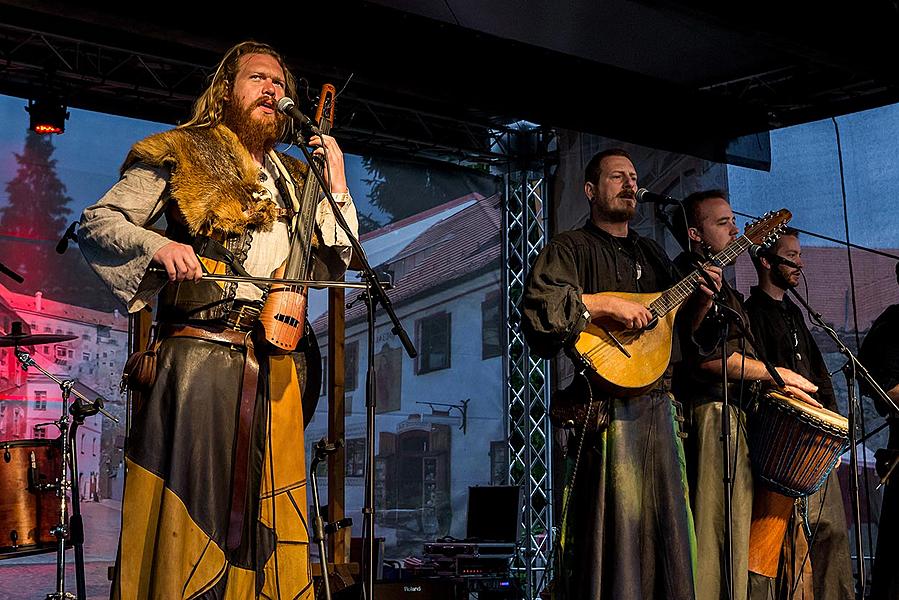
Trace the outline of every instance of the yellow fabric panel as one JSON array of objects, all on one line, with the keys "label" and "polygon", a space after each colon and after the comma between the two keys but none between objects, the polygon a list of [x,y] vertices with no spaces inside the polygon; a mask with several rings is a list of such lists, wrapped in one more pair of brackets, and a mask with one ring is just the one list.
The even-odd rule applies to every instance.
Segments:
[{"label": "yellow fabric panel", "polygon": [[[226,599],[243,600],[255,597],[256,572],[228,564],[224,552],[194,523],[182,501],[166,487],[159,477],[126,458],[127,480],[123,502],[123,519],[120,562],[117,580],[113,585],[112,598],[168,600],[193,597],[206,591],[227,575]],[[260,495],[260,522],[275,530],[278,541],[275,552],[264,567],[265,579],[262,597],[312,599],[313,595],[309,557],[309,539],[305,519],[307,509],[302,405],[294,362],[290,355],[270,358],[271,416],[264,457]]]},{"label": "yellow fabric panel", "polygon": [[[118,590],[122,598],[146,598],[163,599],[188,598],[209,588],[223,576],[228,566],[223,553],[193,521],[179,498],[164,486],[159,477],[128,460],[128,478],[123,505],[123,525],[120,574]],[[230,567],[228,588],[248,578],[241,576],[241,572],[249,574],[249,587],[242,585],[240,598],[252,597],[254,574],[250,571]]]},{"label": "yellow fabric panel", "polygon": [[[270,443],[263,468],[261,491],[260,520],[267,526],[276,529],[279,541],[274,554],[265,566],[266,582],[262,594],[274,598],[294,598],[311,580],[309,560],[308,531],[305,522],[307,508],[302,406],[294,361],[289,355],[270,358],[270,376],[271,416],[268,437]],[[312,598],[312,586],[300,598]],[[278,457],[273,468],[270,456]]]},{"label": "yellow fabric panel", "polygon": [[[201,264],[204,268],[206,272],[210,274],[221,275],[227,274],[227,268],[225,263],[204,257],[198,257]],[[220,281],[215,281],[216,284],[223,289],[228,282]]]}]

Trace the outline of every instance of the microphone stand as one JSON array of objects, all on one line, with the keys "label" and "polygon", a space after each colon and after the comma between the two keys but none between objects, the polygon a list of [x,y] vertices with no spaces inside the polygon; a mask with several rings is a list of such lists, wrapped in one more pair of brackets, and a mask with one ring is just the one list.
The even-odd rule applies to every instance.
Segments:
[{"label": "microphone stand", "polygon": [[312,521],[313,531],[313,540],[318,546],[324,596],[325,600],[331,600],[331,595],[325,538],[326,528],[321,515],[321,507],[317,477],[317,468],[319,463],[338,450],[343,444],[341,440],[331,445],[323,438],[314,445],[314,456],[310,468],[310,477],[315,515]]},{"label": "microphone stand", "polygon": [[850,494],[855,532],[855,543],[857,555],[857,591],[860,599],[865,597],[866,577],[861,526],[857,447],[856,432],[858,401],[855,388],[858,375],[863,379],[879,398],[895,411],[899,413],[899,406],[890,398],[873,378],[864,366],[841,340],[837,334],[824,320],[821,314],[813,309],[810,304],[792,287],[787,290],[804,306],[812,320],[835,342],[840,352],[848,359],[842,370],[847,383],[849,432],[850,440]]},{"label": "microphone stand", "polygon": [[[722,447],[724,458],[723,467],[724,471],[725,493],[724,501],[725,513],[725,537],[729,560],[727,564],[731,597],[735,597],[733,573],[733,545],[732,500],[731,495],[734,482],[730,462],[730,442],[731,436],[729,396],[727,372],[726,339],[729,324],[735,324],[741,336],[757,355],[756,359],[763,363],[775,384],[781,387],[785,387],[785,382],[773,366],[758,349],[755,341],[748,329],[742,315],[719,300],[714,300],[720,311],[719,319],[725,321],[724,329],[725,335],[721,342],[722,352],[722,402],[723,406],[722,421]],[[726,282],[722,281],[722,290],[729,287]]]},{"label": "microphone stand", "polygon": [[364,543],[363,562],[364,588],[366,600],[373,600],[374,546],[375,533],[374,478],[376,393],[376,372],[374,366],[375,338],[375,310],[378,303],[382,306],[393,324],[392,333],[398,337],[410,359],[417,357],[418,353],[398,318],[386,291],[372,268],[362,247],[346,222],[339,206],[334,198],[317,162],[307,148],[305,142],[301,140],[297,145],[303,153],[309,167],[309,171],[318,181],[324,194],[330,205],[336,221],[343,231],[347,233],[353,252],[357,257],[361,266],[360,275],[367,287],[363,295],[367,308],[368,324],[366,389],[366,472],[363,514],[364,520],[363,535]]}]

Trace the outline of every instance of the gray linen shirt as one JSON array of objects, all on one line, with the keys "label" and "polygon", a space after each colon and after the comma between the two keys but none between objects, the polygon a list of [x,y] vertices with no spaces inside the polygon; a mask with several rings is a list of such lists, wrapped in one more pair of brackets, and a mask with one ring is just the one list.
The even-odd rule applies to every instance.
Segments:
[{"label": "gray linen shirt", "polygon": [[[86,260],[118,299],[125,303],[129,312],[136,312],[148,305],[168,280],[164,273],[147,270],[156,251],[172,241],[160,233],[148,228],[162,217],[170,197],[168,191],[169,171],[139,163],[125,171],[123,176],[98,202],[83,211],[79,231],[79,246]],[[323,199],[317,207],[316,218],[324,243],[338,253],[345,266],[349,264],[351,249],[346,233],[339,227],[327,201]],[[358,238],[358,221],[355,207],[349,194],[334,194],[343,215],[354,234]],[[255,264],[250,275],[267,276],[286,258],[286,248],[281,252],[263,252],[272,257],[269,264]],[[284,244],[283,237],[254,234],[253,245],[271,243]],[[238,296],[254,300],[255,291],[248,286],[243,288]],[[327,274],[331,278],[337,278],[342,272]],[[277,168],[265,170],[277,175]],[[315,277],[321,280],[322,274],[316,273]],[[279,201],[276,195],[271,200]]]}]

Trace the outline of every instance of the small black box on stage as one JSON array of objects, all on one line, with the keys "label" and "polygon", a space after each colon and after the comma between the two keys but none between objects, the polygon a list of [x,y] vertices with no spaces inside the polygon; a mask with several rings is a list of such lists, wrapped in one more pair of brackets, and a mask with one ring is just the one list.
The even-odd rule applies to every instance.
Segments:
[{"label": "small black box on stage", "polygon": [[521,487],[516,485],[506,486],[469,486],[466,541],[472,541],[517,544],[521,525],[522,508]]}]

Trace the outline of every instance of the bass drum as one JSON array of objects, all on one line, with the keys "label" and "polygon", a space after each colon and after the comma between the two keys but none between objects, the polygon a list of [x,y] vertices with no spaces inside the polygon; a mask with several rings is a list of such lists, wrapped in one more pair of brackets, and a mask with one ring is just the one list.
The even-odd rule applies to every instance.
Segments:
[{"label": "bass drum", "polygon": [[57,540],[51,531],[60,521],[60,503],[56,493],[58,481],[61,474],[61,441],[57,440],[33,439],[0,442],[0,557],[5,558],[56,550]]}]

